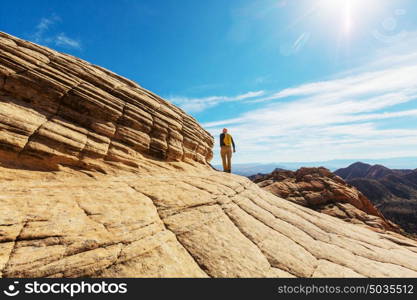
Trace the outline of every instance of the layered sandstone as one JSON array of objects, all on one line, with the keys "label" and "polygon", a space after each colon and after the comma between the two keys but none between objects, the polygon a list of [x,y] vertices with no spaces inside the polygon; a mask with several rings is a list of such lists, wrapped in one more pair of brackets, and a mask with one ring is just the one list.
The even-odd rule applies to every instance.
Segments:
[{"label": "layered sandstone", "polygon": [[315,211],[275,196],[243,177],[214,171],[208,165],[212,152],[213,138],[190,117],[176,107],[130,81],[101,68],[80,60],[2,33],[0,40],[0,149],[0,277],[7,277],[329,277],[417,277],[417,243],[393,232],[376,232]]},{"label": "layered sandstone", "polygon": [[269,174],[261,174],[249,177],[261,187],[275,195],[293,202],[353,223],[366,225],[378,230],[389,230],[397,232],[402,232],[401,228],[397,225],[386,219],[370,200],[354,187],[351,186],[342,179],[325,168],[321,167],[317,168],[302,168],[294,172],[293,171],[277,169]]},{"label": "layered sandstone", "polygon": [[85,168],[94,168],[94,161],[119,162],[138,168],[132,157],[150,156],[161,160],[180,161],[193,160],[204,163],[211,159],[213,140],[209,133],[202,129],[195,120],[173,105],[129,80],[81,60],[58,52],[23,41],[3,33],[0,37],[0,96],[1,100],[0,115],[0,125],[5,134],[0,137],[0,149],[10,154],[18,156],[21,163],[28,161],[28,167],[33,167],[35,163],[34,159],[41,159],[40,166],[53,168],[60,164],[70,165]]}]

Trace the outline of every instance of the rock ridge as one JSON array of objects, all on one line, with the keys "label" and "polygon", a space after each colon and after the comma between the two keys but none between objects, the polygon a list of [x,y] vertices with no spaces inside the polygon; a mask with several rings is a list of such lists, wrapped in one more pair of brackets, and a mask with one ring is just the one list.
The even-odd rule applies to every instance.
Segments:
[{"label": "rock ridge", "polygon": [[0,277],[120,277],[417,277],[417,242],[391,231],[379,231],[349,223],[273,195],[244,177],[215,171],[208,164],[212,156],[213,137],[183,111],[133,82],[104,69],[81,60],[0,32],[0,206]]},{"label": "rock ridge", "polygon": [[0,106],[0,128],[4,129],[0,142],[0,149],[4,155],[16,154],[20,162],[32,167],[37,161],[38,165],[55,167],[59,164],[71,165],[87,169],[95,167],[94,163],[99,159],[106,162],[119,162],[137,169],[136,158],[143,156],[148,156],[165,161],[195,161],[205,164],[212,158],[213,137],[206,131],[191,117],[175,106],[133,82],[104,69],[81,60],[0,32]]}]

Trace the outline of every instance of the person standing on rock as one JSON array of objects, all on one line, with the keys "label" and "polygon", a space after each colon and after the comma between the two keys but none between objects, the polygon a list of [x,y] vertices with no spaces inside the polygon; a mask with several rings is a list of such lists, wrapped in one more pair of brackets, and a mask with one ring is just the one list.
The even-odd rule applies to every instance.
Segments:
[{"label": "person standing on rock", "polygon": [[223,167],[223,171],[226,172],[231,173],[231,167],[232,149],[232,145],[233,147],[233,152],[236,152],[234,140],[230,134],[228,134],[228,130],[224,127],[222,134],[220,134],[220,139],[221,155]]}]

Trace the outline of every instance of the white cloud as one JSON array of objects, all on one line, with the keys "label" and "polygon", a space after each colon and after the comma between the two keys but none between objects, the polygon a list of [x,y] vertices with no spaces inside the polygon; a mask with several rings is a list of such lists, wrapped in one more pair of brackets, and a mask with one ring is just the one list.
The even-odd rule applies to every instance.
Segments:
[{"label": "white cloud", "polygon": [[44,40],[44,35],[47,30],[54,24],[62,20],[57,16],[55,15],[50,16],[52,17],[46,18],[42,18],[36,27],[36,30],[33,36],[35,42],[38,43],[42,43]]},{"label": "white cloud", "polygon": [[81,42],[78,40],[69,37],[64,33],[55,34],[51,34],[50,32],[53,26],[62,21],[60,17],[56,15],[52,15],[51,17],[46,18],[42,18],[35,28],[36,30],[32,37],[32,38],[35,43],[49,45],[53,44],[54,45],[60,47],[76,49],[81,49]]},{"label": "white cloud", "polygon": [[[261,102],[275,100],[289,97],[308,96],[320,95],[322,98],[324,93],[329,98],[342,98],[374,93],[379,93],[399,90],[415,86],[416,78],[412,76],[417,74],[417,64],[410,66],[405,66],[387,69],[380,71],[370,72],[338,79],[311,83],[292,88],[288,88],[269,96],[254,100],[253,102]],[[409,57],[415,58],[417,54],[415,51],[414,55]],[[409,74],[409,76],[403,76]]]},{"label": "white cloud", "polygon": [[55,44],[58,46],[68,47],[71,48],[80,49],[81,47],[81,45],[79,41],[68,37],[63,33],[58,34],[55,39]]},{"label": "white cloud", "polygon": [[[314,161],[349,158],[383,158],[401,156],[415,156],[417,145],[417,126],[411,118],[417,118],[417,65],[417,56],[409,54],[400,59],[397,55],[392,61],[397,64],[370,72],[365,70],[331,80],[305,84],[245,101],[249,106],[251,102],[265,102],[265,107],[253,110],[231,119],[210,122],[203,124],[213,135],[218,136],[222,127],[227,126],[234,137],[238,150],[235,157],[235,162],[259,162]],[[214,163],[220,161],[216,152]],[[397,122],[396,125],[386,125],[388,122]]]},{"label": "white cloud", "polygon": [[224,102],[229,102],[240,101],[248,99],[262,96],[266,92],[262,91],[257,91],[253,92],[249,92],[235,96],[231,97],[227,96],[214,96],[199,98],[192,98],[176,96],[172,97],[167,97],[171,102],[177,104],[186,111],[190,113],[195,112],[200,112]]}]

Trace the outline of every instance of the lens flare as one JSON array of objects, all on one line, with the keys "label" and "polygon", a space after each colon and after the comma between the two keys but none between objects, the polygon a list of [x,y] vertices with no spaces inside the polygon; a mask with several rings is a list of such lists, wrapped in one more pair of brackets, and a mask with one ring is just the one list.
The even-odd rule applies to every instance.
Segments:
[{"label": "lens flare", "polygon": [[333,24],[336,28],[340,28],[340,32],[344,35],[350,35],[357,31],[360,31],[361,27],[370,20],[373,16],[377,15],[378,11],[381,9],[378,0],[318,0],[317,4],[317,8],[320,12],[320,16],[327,26]]}]

